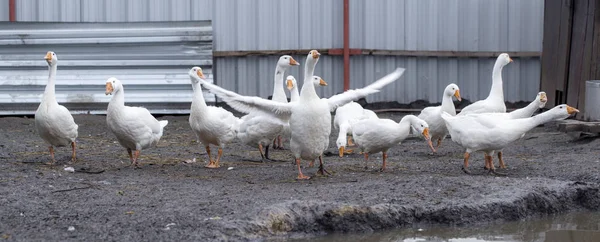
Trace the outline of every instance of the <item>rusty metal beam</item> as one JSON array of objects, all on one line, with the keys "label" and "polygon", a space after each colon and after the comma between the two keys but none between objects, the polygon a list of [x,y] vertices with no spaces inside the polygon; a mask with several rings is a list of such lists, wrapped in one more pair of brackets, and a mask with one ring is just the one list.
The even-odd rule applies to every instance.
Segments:
[{"label": "rusty metal beam", "polygon": [[16,0],[10,0],[8,1],[9,7],[9,21],[11,22],[15,22],[16,20]]},{"label": "rusty metal beam", "polygon": [[343,0],[343,49],[344,71],[343,75],[344,77],[344,92],[350,88],[350,63],[349,59],[350,55],[349,40],[349,0]]}]

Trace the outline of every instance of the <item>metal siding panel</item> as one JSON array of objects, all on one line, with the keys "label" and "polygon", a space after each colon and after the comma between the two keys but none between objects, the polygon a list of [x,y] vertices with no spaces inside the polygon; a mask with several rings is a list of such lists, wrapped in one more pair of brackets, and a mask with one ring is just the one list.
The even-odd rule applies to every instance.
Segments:
[{"label": "metal siding panel", "polygon": [[405,24],[406,26],[404,11],[405,13],[405,1],[387,0],[386,3],[386,10],[387,21],[386,19],[387,26],[385,34],[386,38],[385,44],[382,49],[405,49]]},{"label": "metal siding panel", "polygon": [[406,5],[405,6],[405,13],[404,11],[405,19],[405,50],[418,50],[418,35],[419,33],[418,28],[420,27],[418,22],[415,23],[415,20],[418,19],[418,14],[417,12],[418,6],[422,2],[419,0],[405,0]]},{"label": "metal siding panel", "polygon": [[[212,20],[213,18],[213,13],[215,10],[215,1],[211,0],[188,0],[190,1],[190,5],[183,5],[180,7],[185,8],[177,11],[182,11],[182,13],[186,9],[190,11],[191,16],[189,20],[195,20],[193,21],[204,20]],[[185,18],[181,18],[181,20],[186,20]]]},{"label": "metal siding panel", "polygon": [[448,0],[446,1],[439,1],[438,12],[438,20],[437,24],[439,25],[438,29],[438,35],[437,42],[438,50],[459,50],[459,45],[458,34],[459,30],[458,25],[459,21],[458,12],[459,4],[458,0]]},{"label": "metal siding panel", "polygon": [[479,19],[478,15],[478,0],[466,0],[462,2],[461,1],[461,5],[458,9],[459,21],[459,51],[477,51],[479,45],[477,37],[478,35],[478,23]]},{"label": "metal siding panel", "polygon": [[360,0],[349,0],[349,24],[351,27],[349,31],[349,44],[351,48],[369,48],[365,42],[367,34],[363,34],[367,31],[365,27],[365,23],[367,20],[366,16],[368,12],[364,10],[367,6],[366,1]]},{"label": "metal siding panel", "polygon": [[0,4],[0,21],[9,21],[9,8],[7,2],[9,1],[5,1],[1,3]]},{"label": "metal siding panel", "polygon": [[[182,109],[173,108],[172,104],[185,104],[191,101],[191,87],[187,73],[193,65],[201,65],[210,82],[212,78],[212,29],[209,22],[183,22],[177,23],[165,22],[128,24],[90,23],[6,23],[0,23],[0,40],[7,43],[0,45],[0,52],[4,54],[0,64],[0,104],[3,114],[33,114],[41,97],[47,81],[47,66],[42,59],[47,50],[54,50],[59,58],[59,65],[56,82],[56,93],[58,102],[70,105],[86,104],[71,111],[78,112],[94,110],[110,99],[102,94],[104,82],[109,76],[114,76],[122,80],[127,90],[126,102],[130,102],[153,105],[152,112],[189,112],[188,106]],[[138,36],[143,36],[144,44],[133,42]],[[94,39],[94,42],[84,43],[81,39]],[[214,100],[214,96],[206,93],[208,101]]]}]

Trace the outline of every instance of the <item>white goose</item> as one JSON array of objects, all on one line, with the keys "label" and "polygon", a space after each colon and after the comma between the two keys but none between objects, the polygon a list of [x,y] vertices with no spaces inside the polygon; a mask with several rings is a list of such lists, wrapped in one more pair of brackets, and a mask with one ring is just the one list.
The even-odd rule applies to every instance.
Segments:
[{"label": "white goose", "polygon": [[[300,159],[311,161],[318,157],[320,162],[319,173],[321,174],[326,173],[322,161],[322,152],[327,149],[329,142],[329,136],[331,132],[331,112],[340,105],[342,105],[351,101],[377,92],[384,86],[398,79],[403,74],[404,69],[400,68],[362,89],[350,90],[340,94],[335,95],[329,98],[320,99],[316,92],[315,87],[311,82],[316,64],[320,55],[317,50],[311,50],[307,57],[305,67],[304,82],[300,94],[300,98],[297,102],[287,103],[281,103],[256,97],[249,97],[240,95],[223,89],[210,83],[206,83],[206,87],[238,111],[245,112],[258,112],[269,113],[289,117],[291,132],[290,148],[295,158],[298,170],[298,175],[297,179],[309,179],[310,177],[304,175],[301,170],[300,165]],[[325,83],[321,79],[320,82]]]},{"label": "white goose", "polygon": [[539,125],[550,121],[564,119],[579,111],[567,105],[563,104],[555,107],[545,112],[535,116],[527,118],[513,119],[498,119],[493,116],[487,115],[476,115],[452,116],[446,113],[442,114],[453,141],[457,143],[466,149],[464,156],[464,164],[462,168],[465,173],[469,174],[468,165],[470,154],[477,151],[481,151],[485,153],[486,166],[490,166],[490,172],[495,172],[491,162],[494,151],[501,150],[508,145],[521,137],[527,132]]},{"label": "white goose", "polygon": [[54,147],[62,147],[70,144],[72,148],[72,156],[71,161],[76,162],[76,139],[78,135],[78,127],[68,109],[57,103],[55,95],[55,80],[57,69],[57,64],[58,60],[56,54],[50,50],[45,57],[49,67],[49,75],[47,84],[40,104],[35,114],[35,126],[38,133],[45,142],[49,144],[49,150],[51,157],[50,165],[55,163],[54,152]]},{"label": "white goose", "polygon": [[[106,118],[108,127],[115,136],[120,144],[126,148],[132,164],[134,167],[138,167],[138,158],[141,150],[153,147],[158,143],[163,133],[164,128],[169,122],[166,120],[157,121],[146,108],[136,107],[125,106],[124,101],[124,89],[121,81],[114,77],[110,77],[106,82],[106,95],[113,95],[108,105]],[[132,149],[134,152],[132,155]]]},{"label": "white goose", "polygon": [[364,154],[365,160],[365,168],[366,170],[369,154],[382,152],[383,158],[383,163],[380,171],[384,171],[386,169],[387,151],[392,147],[398,144],[404,140],[410,135],[411,127],[424,136],[428,143],[429,147],[433,150],[432,142],[429,136],[429,131],[428,124],[423,120],[413,115],[406,115],[398,123],[390,119],[365,119],[355,122],[352,126],[352,135],[358,147]]},{"label": "white goose", "polygon": [[[284,89],[282,81],[284,74],[288,69],[290,67],[299,65],[299,63],[292,57],[288,55],[284,55],[279,58],[276,68],[274,78],[274,87],[273,91],[272,100],[275,101],[286,103],[288,102]],[[273,141],[273,149],[283,149],[283,142],[281,136],[284,132],[290,133],[289,127],[289,123],[286,122],[284,125],[283,130]],[[268,145],[266,148],[268,149]],[[268,160],[268,154],[267,157]]]},{"label": "white goose", "polygon": [[352,153],[354,150],[345,150],[346,145],[353,146],[352,139],[352,129],[351,120],[374,119],[378,119],[378,116],[372,111],[364,108],[359,104],[355,102],[351,102],[337,108],[333,123],[334,125],[334,129],[338,129],[338,137],[336,141],[337,148],[338,148],[340,157],[343,157],[343,154],[348,153]]},{"label": "white goose", "polygon": [[[542,108],[546,105],[547,97],[545,92],[539,92],[531,103],[524,108],[518,109],[508,113],[493,113],[471,114],[467,116],[483,116],[492,117],[499,120],[513,119],[526,118],[531,117],[537,110]],[[502,157],[502,150],[496,150],[499,161],[500,168],[506,168],[505,164]],[[486,163],[485,169],[490,169],[490,165],[493,166],[493,163],[491,164]]]},{"label": "white goose", "polygon": [[502,71],[503,67],[513,61],[507,53],[501,53],[498,57],[493,68],[492,77],[492,84],[489,95],[486,99],[475,102],[463,108],[458,115],[463,115],[471,113],[482,113],[497,112],[506,113],[506,107],[504,102],[503,89]]},{"label": "white goose", "polygon": [[[252,147],[258,147],[262,161],[269,160],[269,146],[272,141],[275,148],[283,147],[280,135],[284,135],[286,131],[289,133],[289,124],[287,119],[273,119],[272,115],[256,114],[247,114],[241,118],[241,123],[239,128],[238,137],[242,143]],[[274,78],[274,86],[272,100],[278,102],[287,103],[287,99],[283,85],[283,75],[288,68],[295,65],[299,65],[297,61],[288,55],[284,55],[280,57],[276,67]]]},{"label": "white goose", "polygon": [[[223,152],[223,148],[228,144],[234,140],[238,133],[241,120],[228,111],[220,107],[208,106],[205,102],[200,84],[204,76],[200,67],[193,67],[188,73],[190,77],[194,93],[191,106],[189,121],[191,127],[198,139],[205,147],[210,162],[204,167],[211,168],[216,168],[220,167],[219,162]],[[212,159],[210,148],[211,144],[219,147],[216,160]]]},{"label": "white goose", "polygon": [[440,106],[431,107],[427,107],[422,110],[418,117],[426,122],[429,126],[429,132],[431,136],[431,140],[437,140],[436,148],[439,147],[443,139],[447,136],[448,132],[444,121],[441,117],[442,112],[446,112],[454,116],[456,115],[456,112],[452,97],[456,97],[458,101],[461,101],[460,91],[458,86],[454,83],[450,83],[444,90],[442,97],[442,101]]}]

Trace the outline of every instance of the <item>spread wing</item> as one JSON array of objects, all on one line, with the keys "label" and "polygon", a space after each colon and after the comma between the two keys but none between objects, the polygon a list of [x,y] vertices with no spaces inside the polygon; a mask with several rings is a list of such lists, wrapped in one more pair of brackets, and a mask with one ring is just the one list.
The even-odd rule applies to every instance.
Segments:
[{"label": "spread wing", "polygon": [[384,86],[393,82],[402,76],[405,70],[404,68],[397,68],[395,71],[377,80],[371,84],[363,88],[350,90],[340,94],[338,94],[326,99],[329,105],[330,111],[334,111],[338,106],[343,105],[354,100],[356,100],[371,94],[379,92]]},{"label": "spread wing", "polygon": [[265,99],[253,96],[243,96],[234,92],[230,91],[208,82],[202,81],[203,87],[220,98],[233,108],[240,112],[247,113],[262,113],[273,116],[274,115],[281,118],[289,117],[291,114],[291,108],[294,103],[284,103]]}]

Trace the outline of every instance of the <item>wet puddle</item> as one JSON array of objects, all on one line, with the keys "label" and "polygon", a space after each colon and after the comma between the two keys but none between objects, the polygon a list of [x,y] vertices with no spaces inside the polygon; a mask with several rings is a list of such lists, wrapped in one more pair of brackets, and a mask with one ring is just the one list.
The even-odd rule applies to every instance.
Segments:
[{"label": "wet puddle", "polygon": [[340,242],[359,241],[363,242],[378,241],[398,241],[407,242],[434,241],[469,242],[500,241],[514,241],[567,242],[600,242],[600,212],[594,212],[584,211],[560,215],[552,215],[543,217],[531,218],[518,221],[502,223],[490,223],[478,225],[455,227],[427,226],[417,226],[413,228],[396,229],[382,232],[376,232],[368,234],[331,234],[319,237],[298,239],[293,241],[334,242]]}]

